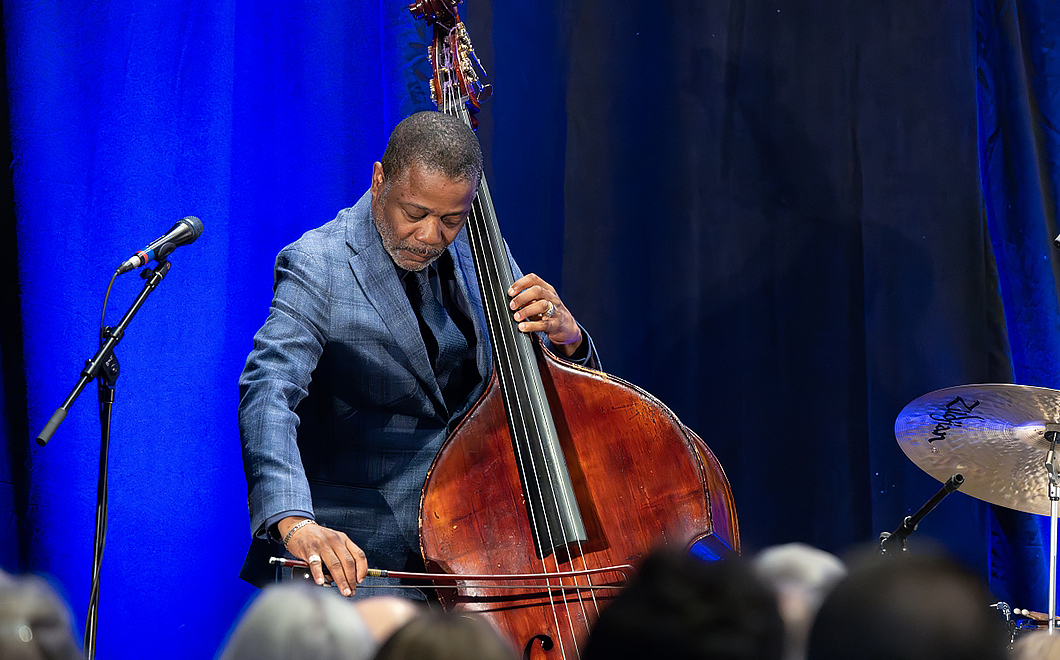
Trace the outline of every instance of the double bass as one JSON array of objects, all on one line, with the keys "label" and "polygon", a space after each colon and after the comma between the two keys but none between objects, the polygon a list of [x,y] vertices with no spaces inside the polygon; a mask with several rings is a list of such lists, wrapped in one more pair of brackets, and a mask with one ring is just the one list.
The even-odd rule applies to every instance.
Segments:
[{"label": "double bass", "polygon": [[[438,591],[445,606],[481,614],[529,658],[577,658],[594,620],[628,578],[633,565],[656,545],[682,546],[697,554],[716,557],[739,550],[738,524],[730,488],[723,469],[704,442],[682,424],[668,408],[645,391],[614,376],[575,365],[553,356],[536,338],[519,332],[509,309],[507,292],[514,279],[486,181],[482,178],[467,226],[494,355],[494,369],[485,393],[443,445],[428,474],[421,497],[420,544],[427,572],[452,574],[456,587]],[[417,0],[409,9],[434,29],[429,53],[433,71],[431,94],[441,112],[453,115],[475,128],[475,115],[490,88],[481,82],[479,64],[456,8],[460,0]]]}]

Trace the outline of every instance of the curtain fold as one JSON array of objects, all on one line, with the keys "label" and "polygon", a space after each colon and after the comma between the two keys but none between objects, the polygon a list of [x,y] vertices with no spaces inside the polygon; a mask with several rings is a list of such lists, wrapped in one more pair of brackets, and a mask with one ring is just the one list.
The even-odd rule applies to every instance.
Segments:
[{"label": "curtain fold", "polygon": [[[989,357],[1003,330],[987,284],[990,262],[983,231],[976,142],[975,12],[971,4],[895,6],[806,0],[781,7],[740,2],[671,3],[671,11],[606,12],[606,3],[581,2],[571,46],[565,292],[593,330],[612,371],[655,392],[712,446],[732,480],[748,548],[799,539],[836,552],[893,529],[939,487],[906,459],[894,440],[893,423],[904,404],[939,387],[1004,378]],[[922,528],[922,537],[938,535],[985,575],[985,508],[962,496],[950,498]]]},{"label": "curtain fold", "polygon": [[[420,32],[401,3],[329,3],[304,0],[277,6],[248,2],[137,3],[133,2],[5,3],[4,20],[17,239],[21,350],[4,356],[5,372],[23,352],[26,403],[20,412],[28,432],[4,437],[10,465],[26,460],[25,479],[19,485],[18,529],[4,529],[25,552],[10,569],[48,573],[65,589],[78,621],[83,623],[90,581],[99,435],[93,388],[86,388],[47,448],[28,445],[77,380],[84,360],[94,354],[101,308],[108,278],[118,264],[188,214],[202,218],[204,235],[171,255],[172,270],[133,320],[116,352],[123,372],[117,383],[111,446],[109,527],[103,567],[97,642],[98,657],[211,657],[253,590],[236,578],[250,535],[236,422],[236,380],[271,297],[273,259],[280,248],[360,197],[393,124],[425,103],[421,77],[427,61]],[[127,274],[116,280],[106,321],[115,323],[141,288],[141,280]]]},{"label": "curtain fold", "polygon": [[[1056,159],[1060,151],[1054,124],[1060,107],[1057,100],[1060,63],[1052,52],[1060,25],[1060,13],[1052,3],[1034,1],[1009,3],[981,0],[978,5],[979,136],[984,207],[999,274],[999,293],[1004,306],[1006,328],[1011,341],[1011,363],[1014,382],[1054,388],[1060,386],[1060,315],[1057,296],[1059,256],[1051,241],[1056,234]],[[1047,518],[996,508],[991,523],[991,581],[994,594],[1013,603],[1031,603],[1027,608],[1047,611],[1049,539]]]}]

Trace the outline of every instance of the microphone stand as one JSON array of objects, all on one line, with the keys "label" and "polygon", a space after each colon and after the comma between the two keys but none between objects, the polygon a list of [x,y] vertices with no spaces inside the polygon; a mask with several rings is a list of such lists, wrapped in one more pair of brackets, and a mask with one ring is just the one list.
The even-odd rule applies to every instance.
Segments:
[{"label": "microphone stand", "polygon": [[100,378],[98,387],[101,439],[91,591],[85,625],[84,652],[86,660],[93,660],[95,652],[95,639],[102,557],[105,543],[108,509],[108,461],[111,414],[115,391],[115,383],[120,373],[120,367],[113,351],[123,337],[126,328],[152,291],[156,288],[168,272],[172,264],[162,257],[154,268],[141,271],[141,276],[145,281],[144,287],[116,327],[104,327],[100,337],[100,345],[94,357],[87,361],[78,382],[61,406],[57,409],[36,439],[39,446],[45,446],[65,417],[70,408],[87,384],[96,377]]},{"label": "microphone stand", "polygon": [[887,554],[895,545],[900,543],[900,547],[896,548],[903,552],[907,551],[906,539],[917,527],[920,521],[929,513],[949,494],[960,488],[964,481],[963,474],[956,473],[947,480],[941,489],[912,516],[906,516],[900,526],[893,532],[884,532],[880,534],[877,550],[880,554]]}]

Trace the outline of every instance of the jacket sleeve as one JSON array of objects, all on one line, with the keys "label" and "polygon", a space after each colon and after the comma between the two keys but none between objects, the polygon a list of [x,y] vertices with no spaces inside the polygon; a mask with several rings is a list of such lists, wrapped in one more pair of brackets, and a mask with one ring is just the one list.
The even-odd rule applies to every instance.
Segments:
[{"label": "jacket sleeve", "polygon": [[307,394],[310,380],[325,345],[330,312],[329,277],[325,259],[314,257],[301,249],[289,245],[276,259],[274,295],[267,320],[254,336],[253,347],[239,381],[239,428],[247,483],[252,535],[263,538],[267,534],[266,521],[280,513],[290,511],[313,512],[311,496],[296,441],[297,417],[294,409]]}]

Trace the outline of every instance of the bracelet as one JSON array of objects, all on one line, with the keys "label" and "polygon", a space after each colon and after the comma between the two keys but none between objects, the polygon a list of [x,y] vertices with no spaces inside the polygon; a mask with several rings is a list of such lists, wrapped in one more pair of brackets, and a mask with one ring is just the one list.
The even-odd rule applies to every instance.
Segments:
[{"label": "bracelet", "polygon": [[283,544],[286,548],[290,540],[295,532],[305,526],[312,524],[316,524],[315,520],[311,519],[306,519],[299,522],[292,526],[285,536],[283,540]]}]

